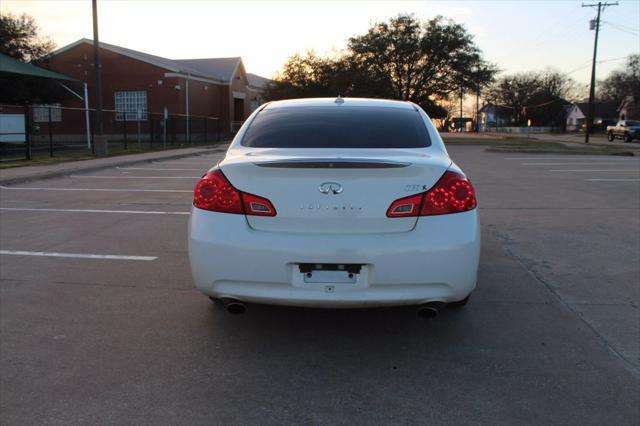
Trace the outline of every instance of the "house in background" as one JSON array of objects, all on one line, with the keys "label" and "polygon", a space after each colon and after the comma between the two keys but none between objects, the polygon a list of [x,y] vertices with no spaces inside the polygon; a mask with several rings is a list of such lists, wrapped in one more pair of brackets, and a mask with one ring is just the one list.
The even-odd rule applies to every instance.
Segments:
[{"label": "house in background", "polygon": [[498,127],[508,127],[514,125],[516,118],[513,109],[501,106],[497,106],[493,104],[486,104],[478,111],[479,119],[479,131],[485,132],[494,130]]},{"label": "house in background", "polygon": [[[216,117],[220,132],[226,133],[235,131],[254,109],[262,102],[261,89],[269,80],[262,77],[248,74],[240,57],[173,60],[101,42],[99,47],[101,55],[103,109],[115,111],[113,121],[136,121],[141,113],[144,118],[148,112],[163,113],[166,107],[169,114],[179,114],[188,117]],[[48,68],[88,83],[90,108],[95,108],[95,79],[93,59],[93,40],[82,39],[57,50],[48,58]],[[82,107],[77,100],[72,100],[63,106]]]},{"label": "house in background", "polygon": [[[614,124],[618,119],[617,105],[612,102],[594,102],[594,128],[602,130],[609,124]],[[587,113],[588,115],[588,102],[582,103],[574,103],[569,110],[566,120],[566,131],[580,131],[583,124],[585,124]]]},{"label": "house in background", "polygon": [[618,116],[620,120],[640,120],[640,97],[627,96],[621,104],[618,110]]}]

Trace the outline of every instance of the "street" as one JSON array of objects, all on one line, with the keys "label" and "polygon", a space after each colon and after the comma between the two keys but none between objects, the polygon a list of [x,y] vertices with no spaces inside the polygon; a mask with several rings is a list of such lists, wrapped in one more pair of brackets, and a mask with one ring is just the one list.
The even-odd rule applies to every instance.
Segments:
[{"label": "street", "polygon": [[89,172],[0,188],[0,423],[13,425],[128,424],[198,425],[227,424],[490,424],[634,425],[640,417],[640,161],[638,157],[487,153],[483,146],[449,146],[450,155],[467,173],[477,189],[483,229],[482,253],[478,286],[467,306],[460,310],[445,309],[435,320],[418,317],[415,308],[360,310],[318,310],[249,305],[245,315],[229,315],[193,288],[187,256],[186,233],[193,186],[201,174],[223,156],[219,153]]}]

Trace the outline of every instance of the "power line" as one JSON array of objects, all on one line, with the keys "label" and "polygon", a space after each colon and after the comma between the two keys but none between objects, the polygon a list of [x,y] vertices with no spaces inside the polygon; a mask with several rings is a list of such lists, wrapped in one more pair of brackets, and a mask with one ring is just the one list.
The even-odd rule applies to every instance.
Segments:
[{"label": "power line", "polygon": [[[589,62],[591,62],[591,60],[585,61],[587,62],[582,63],[582,65],[570,71],[563,73],[563,75],[567,76],[571,74],[586,68],[590,66]],[[603,60],[597,61],[597,64],[601,64],[610,62],[623,60],[629,58],[626,56],[622,57],[614,58]]]},{"label": "power line", "polygon": [[[556,38],[560,38],[559,36],[573,31],[568,23],[569,23],[574,21],[581,16],[576,13],[580,8],[580,6],[576,6],[563,14],[556,20],[539,32],[531,42],[529,42],[529,45],[538,45],[540,41],[544,40],[551,37]],[[499,55],[496,59],[499,62],[507,57],[513,56],[513,54],[517,51],[513,49]],[[517,50],[521,52],[522,46],[518,46]],[[559,28],[561,32],[557,32]],[[569,22],[567,20],[568,17]]]},{"label": "power line", "polygon": [[629,27],[625,25],[616,22],[612,22],[604,20],[600,21],[604,23],[610,25],[614,27],[619,27],[619,29],[626,30],[630,32],[638,34],[639,29],[634,27]]},{"label": "power line", "polygon": [[640,33],[629,31],[625,29],[618,27],[614,25],[609,24],[610,28],[629,34],[636,37],[640,36]]}]

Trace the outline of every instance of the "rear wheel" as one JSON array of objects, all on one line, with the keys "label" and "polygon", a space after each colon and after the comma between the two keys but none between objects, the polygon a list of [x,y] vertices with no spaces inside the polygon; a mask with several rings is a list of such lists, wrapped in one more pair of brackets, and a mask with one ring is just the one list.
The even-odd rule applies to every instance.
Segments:
[{"label": "rear wheel", "polygon": [[624,138],[623,137],[624,141],[625,142],[629,143],[632,142],[632,138],[630,134],[629,133],[625,133]]},{"label": "rear wheel", "polygon": [[613,133],[614,132],[608,132],[607,139],[610,141],[614,141],[615,137]]},{"label": "rear wheel", "polygon": [[462,307],[466,306],[469,301],[470,297],[470,295],[467,296],[467,297],[459,301],[455,302],[448,303],[447,306],[451,308],[458,309],[462,308]]}]

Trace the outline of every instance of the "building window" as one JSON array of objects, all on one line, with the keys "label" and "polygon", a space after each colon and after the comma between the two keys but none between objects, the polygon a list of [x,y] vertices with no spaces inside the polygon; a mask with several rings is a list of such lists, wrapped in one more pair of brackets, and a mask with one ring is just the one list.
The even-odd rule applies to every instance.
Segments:
[{"label": "building window", "polygon": [[116,121],[128,121],[147,120],[147,95],[146,91],[123,91],[121,92],[115,92],[115,99]]},{"label": "building window", "polygon": [[49,109],[51,109],[51,122],[62,122],[62,111],[60,102],[55,104],[41,104],[33,105],[33,118],[34,122],[49,122]]}]

